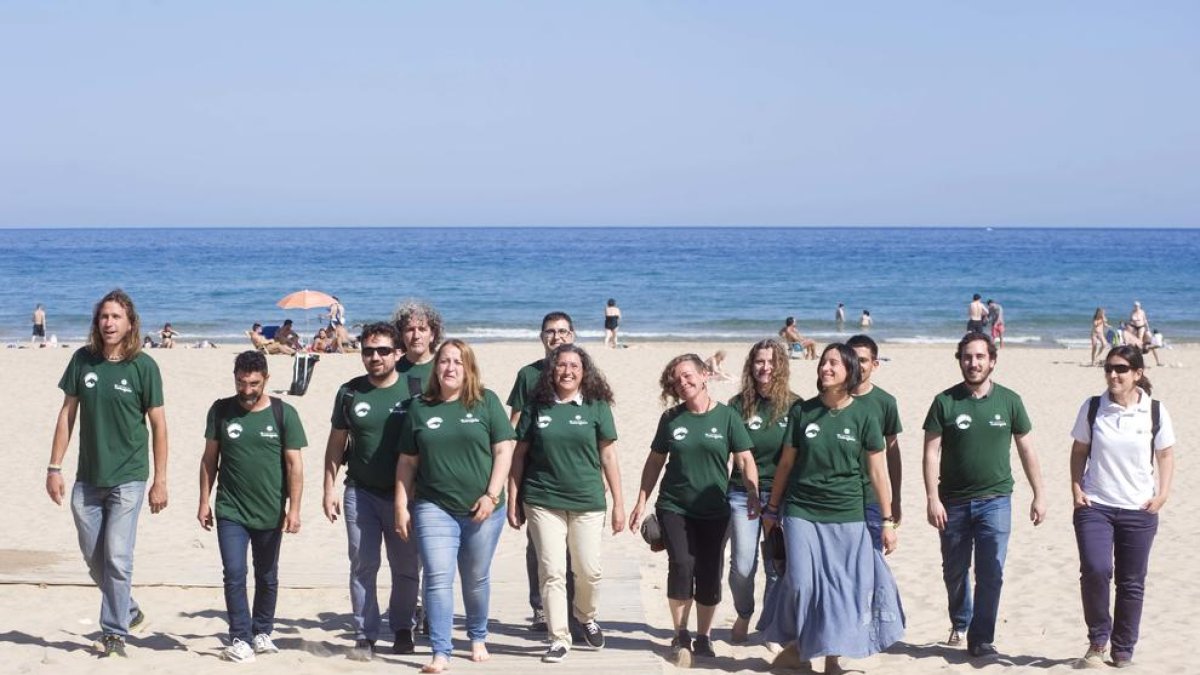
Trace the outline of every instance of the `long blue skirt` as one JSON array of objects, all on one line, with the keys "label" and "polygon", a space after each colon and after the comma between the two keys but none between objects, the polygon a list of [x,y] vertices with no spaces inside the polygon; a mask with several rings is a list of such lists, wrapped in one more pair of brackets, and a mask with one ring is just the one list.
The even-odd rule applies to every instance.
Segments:
[{"label": "long blue skirt", "polygon": [[787,558],[786,575],[776,584],[767,598],[757,627],[765,640],[782,644],[795,642],[800,658],[806,660],[830,655],[863,658],[884,650],[903,636],[905,619],[896,583],[881,553],[874,549],[865,523],[818,523],[795,517],[782,518]]}]

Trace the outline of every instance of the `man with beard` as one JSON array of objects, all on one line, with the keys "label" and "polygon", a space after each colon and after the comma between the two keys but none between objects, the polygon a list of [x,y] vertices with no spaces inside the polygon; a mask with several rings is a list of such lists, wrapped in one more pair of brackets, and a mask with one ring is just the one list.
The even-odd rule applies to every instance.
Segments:
[{"label": "man with beard", "polygon": [[[1011,496],[1013,485],[1009,447],[1014,440],[1022,466],[1033,493],[1029,517],[1036,527],[1046,515],[1039,463],[1029,439],[1031,424],[1020,397],[1013,391],[993,382],[990,376],[997,362],[997,349],[988,336],[980,332],[968,332],[958,344],[956,355],[964,381],[936,396],[926,417],[923,470],[927,497],[927,521],[939,530],[951,628],[947,644],[961,646],[964,631],[970,656],[988,658],[997,656],[994,639],[1006,552],[1011,526]],[[973,597],[969,575],[974,550],[975,588]]]}]

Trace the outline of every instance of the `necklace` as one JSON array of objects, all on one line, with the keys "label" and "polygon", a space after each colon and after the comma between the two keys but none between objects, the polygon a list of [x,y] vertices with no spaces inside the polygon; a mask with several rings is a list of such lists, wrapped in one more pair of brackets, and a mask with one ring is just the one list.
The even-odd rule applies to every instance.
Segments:
[{"label": "necklace", "polygon": [[[853,399],[849,397],[845,400],[845,405],[835,406],[828,406],[828,413],[830,417],[836,417],[839,415],[849,406]],[[839,401],[838,404],[843,403],[843,401]]]},{"label": "necklace", "polygon": [[110,362],[118,362],[123,360],[123,356],[119,354],[115,354],[113,355],[109,355],[105,358]]}]

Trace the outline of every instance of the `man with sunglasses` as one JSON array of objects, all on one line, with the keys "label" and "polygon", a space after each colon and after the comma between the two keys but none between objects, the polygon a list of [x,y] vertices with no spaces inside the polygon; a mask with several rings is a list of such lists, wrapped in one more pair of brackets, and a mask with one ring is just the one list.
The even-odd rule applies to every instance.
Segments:
[{"label": "man with sunglasses", "polygon": [[[949,613],[952,624],[947,644],[959,647],[965,631],[968,650],[972,657],[996,658],[994,639],[1008,541],[1011,528],[1011,496],[1013,485],[1009,446],[1015,441],[1022,468],[1034,494],[1029,514],[1035,527],[1043,521],[1046,513],[1039,462],[1028,436],[1032,426],[1019,395],[991,380],[998,352],[988,335],[974,330],[963,337],[955,351],[964,381],[936,396],[924,422],[925,435],[923,469],[927,498],[927,521],[939,530]],[[974,595],[969,577],[973,551],[975,567]]]},{"label": "man with sunglasses", "polygon": [[877,343],[867,335],[858,334],[848,339],[846,343],[855,353],[860,366],[861,384],[851,393],[857,401],[867,405],[880,424],[885,440],[885,458],[888,471],[892,498],[891,509],[892,519],[885,524],[878,499],[870,484],[866,452],[860,458],[863,478],[866,524],[874,546],[878,551],[883,552],[882,527],[898,527],[901,519],[901,491],[902,467],[898,436],[902,431],[897,402],[894,396],[871,382],[871,377],[875,369],[879,367]]},{"label": "man with sunglasses", "polygon": [[[392,323],[373,323],[363,327],[361,355],[366,374],[341,385],[335,399],[325,457],[323,509],[327,519],[335,523],[344,505],[350,563],[350,593],[356,642],[348,657],[365,662],[373,657],[380,627],[380,611],[376,591],[376,580],[380,565],[380,545],[385,545],[391,574],[391,593],[388,607],[389,625],[394,632],[393,653],[414,653],[413,633],[418,591],[418,552],[415,543],[405,543],[395,531],[394,512],[395,475],[401,420],[411,395],[408,382],[396,372],[400,335]],[[334,482],[343,463],[347,466],[344,497],[340,499]]]},{"label": "man with sunglasses", "polygon": [[[544,357],[525,366],[519,370],[506,403],[511,408],[510,421],[515,429],[520,420],[523,408],[530,401],[532,393],[547,363],[550,353],[560,345],[573,343],[575,338],[572,319],[566,312],[552,311],[544,316],[541,324],[540,339],[544,348]],[[547,632],[547,624],[540,591],[537,554],[533,541],[531,530],[527,530],[528,540],[526,552],[526,560],[529,589],[529,603],[533,614],[530,629],[535,632]],[[568,555],[567,574],[568,607],[573,603],[574,576],[571,572]],[[573,636],[581,634],[572,615],[570,622]]]}]

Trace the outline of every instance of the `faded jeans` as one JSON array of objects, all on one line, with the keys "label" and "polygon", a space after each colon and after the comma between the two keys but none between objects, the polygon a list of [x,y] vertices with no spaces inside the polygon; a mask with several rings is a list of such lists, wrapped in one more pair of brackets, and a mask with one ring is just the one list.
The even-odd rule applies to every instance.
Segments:
[{"label": "faded jeans", "polygon": [[377,577],[381,564],[380,545],[385,545],[391,574],[391,590],[388,608],[388,619],[392,631],[413,629],[418,589],[418,556],[415,544],[404,542],[395,531],[395,510],[394,497],[354,486],[346,486],[344,498],[344,506],[350,564],[350,592],[356,640],[377,640],[380,627],[380,610],[377,597]]},{"label": "faded jeans", "polygon": [[[949,615],[954,629],[967,632],[968,646],[994,642],[1007,548],[1011,527],[1011,497],[1005,495],[945,503],[947,519],[945,528],[940,534],[944,581],[947,591]],[[974,553],[975,586],[973,595],[970,572]]]},{"label": "faded jeans", "polygon": [[[755,610],[754,581],[759,562],[759,544],[762,528],[762,518],[747,519],[747,491],[742,488],[730,488],[727,497],[731,512],[729,524],[730,534],[730,566],[728,581],[736,613],[741,618],[750,618]],[[763,596],[767,597],[778,578],[778,573],[773,562],[768,539],[763,539],[764,555],[767,559],[763,565],[766,583]],[[768,504],[770,490],[760,491],[760,504]]]},{"label": "faded jeans", "polygon": [[133,563],[138,518],[145,491],[145,481],[133,481],[106,488],[92,486],[78,480],[72,488],[71,507],[77,530],[79,548],[87,564],[90,576],[99,588],[102,596],[100,623],[103,634],[128,637],[129,624],[139,611],[137,603],[131,598]]}]

